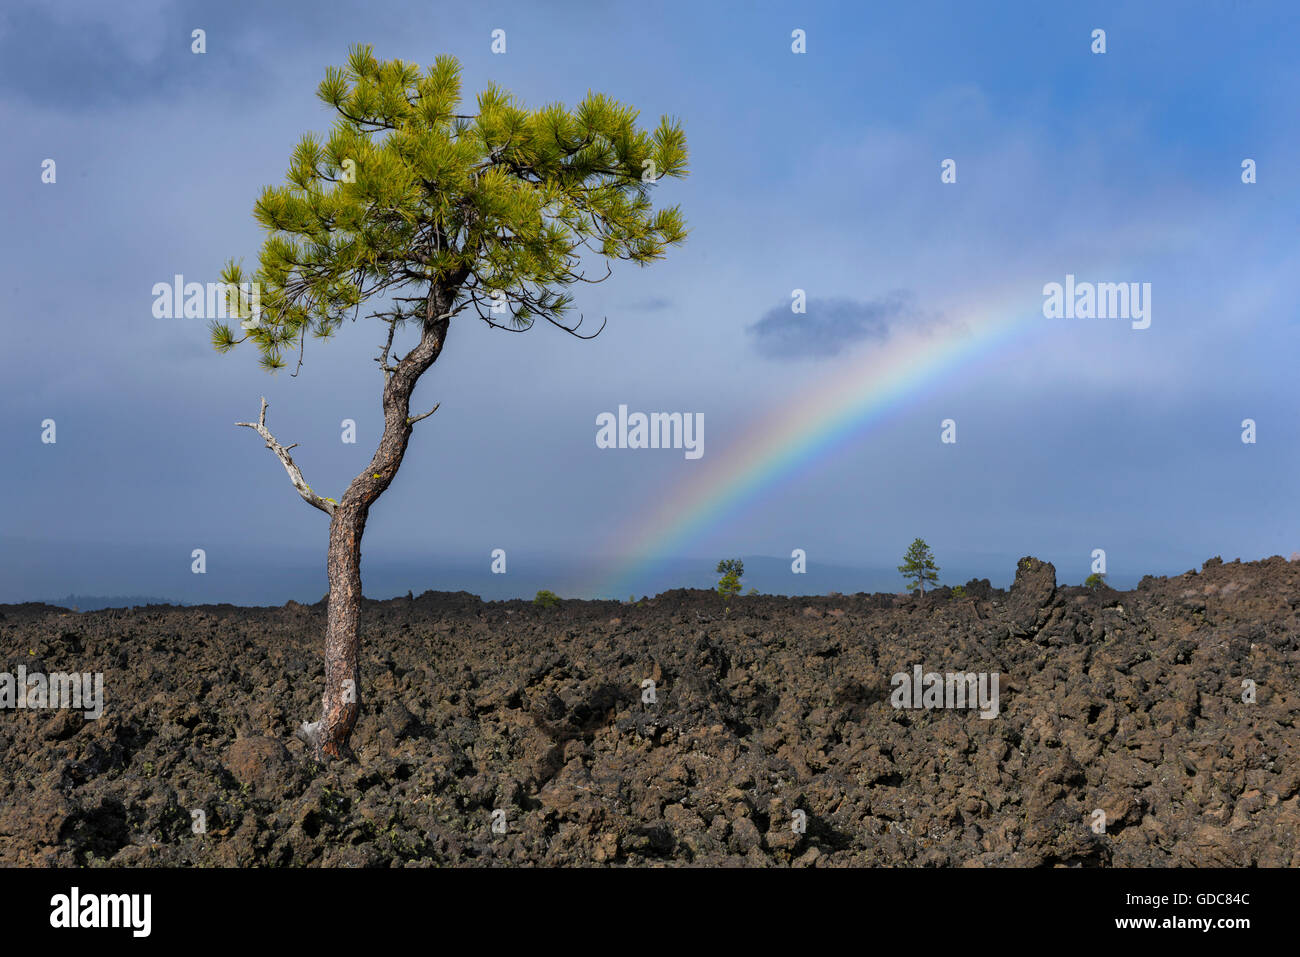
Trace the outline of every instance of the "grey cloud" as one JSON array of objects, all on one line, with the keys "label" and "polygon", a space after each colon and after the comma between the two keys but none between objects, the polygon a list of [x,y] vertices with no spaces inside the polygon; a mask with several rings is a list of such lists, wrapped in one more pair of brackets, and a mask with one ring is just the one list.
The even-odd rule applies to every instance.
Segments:
[{"label": "grey cloud", "polygon": [[795,313],[788,304],[774,307],[747,329],[759,354],[773,359],[826,358],[838,355],[846,346],[865,340],[886,341],[899,323],[927,321],[914,309],[910,293],[894,292],[873,300],[863,301],[839,298],[829,299],[808,298],[805,313]]},{"label": "grey cloud", "polygon": [[[42,108],[73,112],[94,111],[108,106],[137,105],[153,100],[170,102],[199,89],[227,98],[246,94],[271,65],[271,51],[258,40],[258,33],[280,27],[267,21],[274,8],[263,9],[248,0],[232,0],[220,5],[192,2],[168,3],[164,0],[128,5],[81,1],[60,6],[29,2],[12,4],[0,17],[0,90]],[[193,29],[205,29],[207,52],[201,55],[191,52]],[[342,60],[347,47],[336,47],[331,63]],[[290,11],[280,11],[275,15],[286,19]]]}]

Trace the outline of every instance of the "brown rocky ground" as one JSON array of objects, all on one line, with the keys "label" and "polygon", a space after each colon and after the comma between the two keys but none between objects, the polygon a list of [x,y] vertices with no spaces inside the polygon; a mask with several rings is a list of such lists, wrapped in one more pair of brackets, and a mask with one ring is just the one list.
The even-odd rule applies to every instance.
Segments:
[{"label": "brown rocky ground", "polygon": [[[1132,593],[1056,586],[1053,566],[1024,558],[1009,593],[970,582],[967,596],[738,597],[728,610],[712,592],[674,591],[636,605],[571,601],[552,609],[443,593],[366,604],[362,711],[355,763],[309,767],[292,729],[315,714],[324,605],[255,609],[220,606],[72,613],[41,605],[0,606],[0,671],[104,671],[107,708],[97,722],[62,712],[0,711],[0,863],[82,865],[722,864],[727,865],[1299,865],[1300,861],[1300,563],[1275,558],[1255,563],[1208,561],[1201,572],[1145,581]],[[1001,714],[988,721],[969,711],[901,711],[890,706],[890,676],[920,663],[928,670],[1000,672]],[[1108,815],[1104,836],[1088,827],[1098,807]],[[207,834],[191,833],[194,808],[206,813]],[[640,700],[646,678],[656,682],[656,705]],[[506,834],[490,829],[495,809],[505,811]],[[1242,702],[1243,679],[1255,681],[1256,701]],[[791,828],[795,809],[807,815],[804,834]]]}]

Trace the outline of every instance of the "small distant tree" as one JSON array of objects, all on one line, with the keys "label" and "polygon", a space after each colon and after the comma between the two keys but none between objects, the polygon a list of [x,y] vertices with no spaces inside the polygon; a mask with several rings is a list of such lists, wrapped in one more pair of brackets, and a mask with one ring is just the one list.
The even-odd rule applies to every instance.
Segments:
[{"label": "small distant tree", "polygon": [[1091,589],[1098,589],[1106,585],[1105,575],[1098,573],[1092,573],[1085,579],[1084,586]]},{"label": "small distant tree", "polygon": [[535,605],[544,608],[558,607],[561,600],[557,594],[552,591],[546,589],[542,589],[537,592],[533,601]]},{"label": "small distant tree", "polygon": [[916,538],[909,547],[904,557],[904,563],[897,568],[903,576],[910,590],[919,589],[924,594],[926,583],[937,584],[939,567],[935,564],[932,549],[920,538]]},{"label": "small distant tree", "polygon": [[725,559],[719,561],[716,570],[722,577],[717,584],[717,592],[727,601],[740,592],[741,580],[744,574],[743,561],[739,559]]}]

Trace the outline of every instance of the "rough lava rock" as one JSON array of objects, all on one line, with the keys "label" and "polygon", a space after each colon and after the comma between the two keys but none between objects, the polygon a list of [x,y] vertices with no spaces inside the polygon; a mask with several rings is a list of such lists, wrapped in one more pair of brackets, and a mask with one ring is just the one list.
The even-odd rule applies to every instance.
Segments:
[{"label": "rough lava rock", "polygon": [[[922,596],[736,597],[727,605],[713,592],[679,589],[639,603],[565,601],[553,609],[445,592],[364,604],[361,714],[352,764],[310,765],[293,730],[319,706],[325,603],[268,608],[154,606],[79,614],[45,605],[0,606],[0,670],[103,672],[106,701],[102,718],[20,708],[0,712],[0,863],[12,865],[396,866],[534,864],[828,866],[1300,866],[1300,564],[1277,557],[1254,563],[1212,561],[1179,577],[1145,578],[1134,592],[1057,585],[1052,565],[1026,557],[1009,592],[972,580],[956,598],[947,587]],[[987,721],[970,709],[895,709],[890,677],[919,665],[936,672],[997,673],[999,713]],[[194,810],[204,811],[205,833],[194,834]]]}]

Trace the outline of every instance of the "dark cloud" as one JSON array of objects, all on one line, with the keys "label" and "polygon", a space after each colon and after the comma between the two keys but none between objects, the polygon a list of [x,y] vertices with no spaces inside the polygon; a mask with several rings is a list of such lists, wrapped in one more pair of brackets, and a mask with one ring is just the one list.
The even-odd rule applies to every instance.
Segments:
[{"label": "dark cloud", "polygon": [[[256,89],[258,79],[270,69],[273,54],[262,37],[269,33],[301,39],[300,27],[290,17],[299,16],[305,24],[320,13],[304,4],[261,5],[251,0],[229,0],[220,4],[190,0],[180,3],[150,0],[137,6],[79,1],[65,6],[27,2],[9,5],[0,16],[0,91],[47,109],[71,112],[92,112],[103,107],[173,101],[195,91],[210,91],[228,100]],[[207,52],[198,55],[191,50],[193,29],[205,30]],[[321,64],[342,62],[347,47],[335,44],[330,50],[332,57]]]},{"label": "dark cloud", "polygon": [[909,293],[895,292],[870,301],[808,298],[805,313],[795,313],[789,304],[775,307],[747,328],[760,355],[776,359],[825,358],[837,355],[847,346],[865,340],[885,341],[899,324],[926,322],[915,309]]},{"label": "dark cloud", "polygon": [[[17,5],[6,12],[0,32],[0,87],[41,106],[62,109],[93,109],[106,103],[144,97],[156,91],[175,92],[177,82],[184,83],[182,54],[190,57],[188,31],[182,31],[174,9],[148,13],[151,22],[133,44],[128,30],[113,27],[104,18],[32,5]],[[166,47],[156,41],[159,26],[174,41]],[[121,12],[125,26],[138,18],[127,10]]]}]

